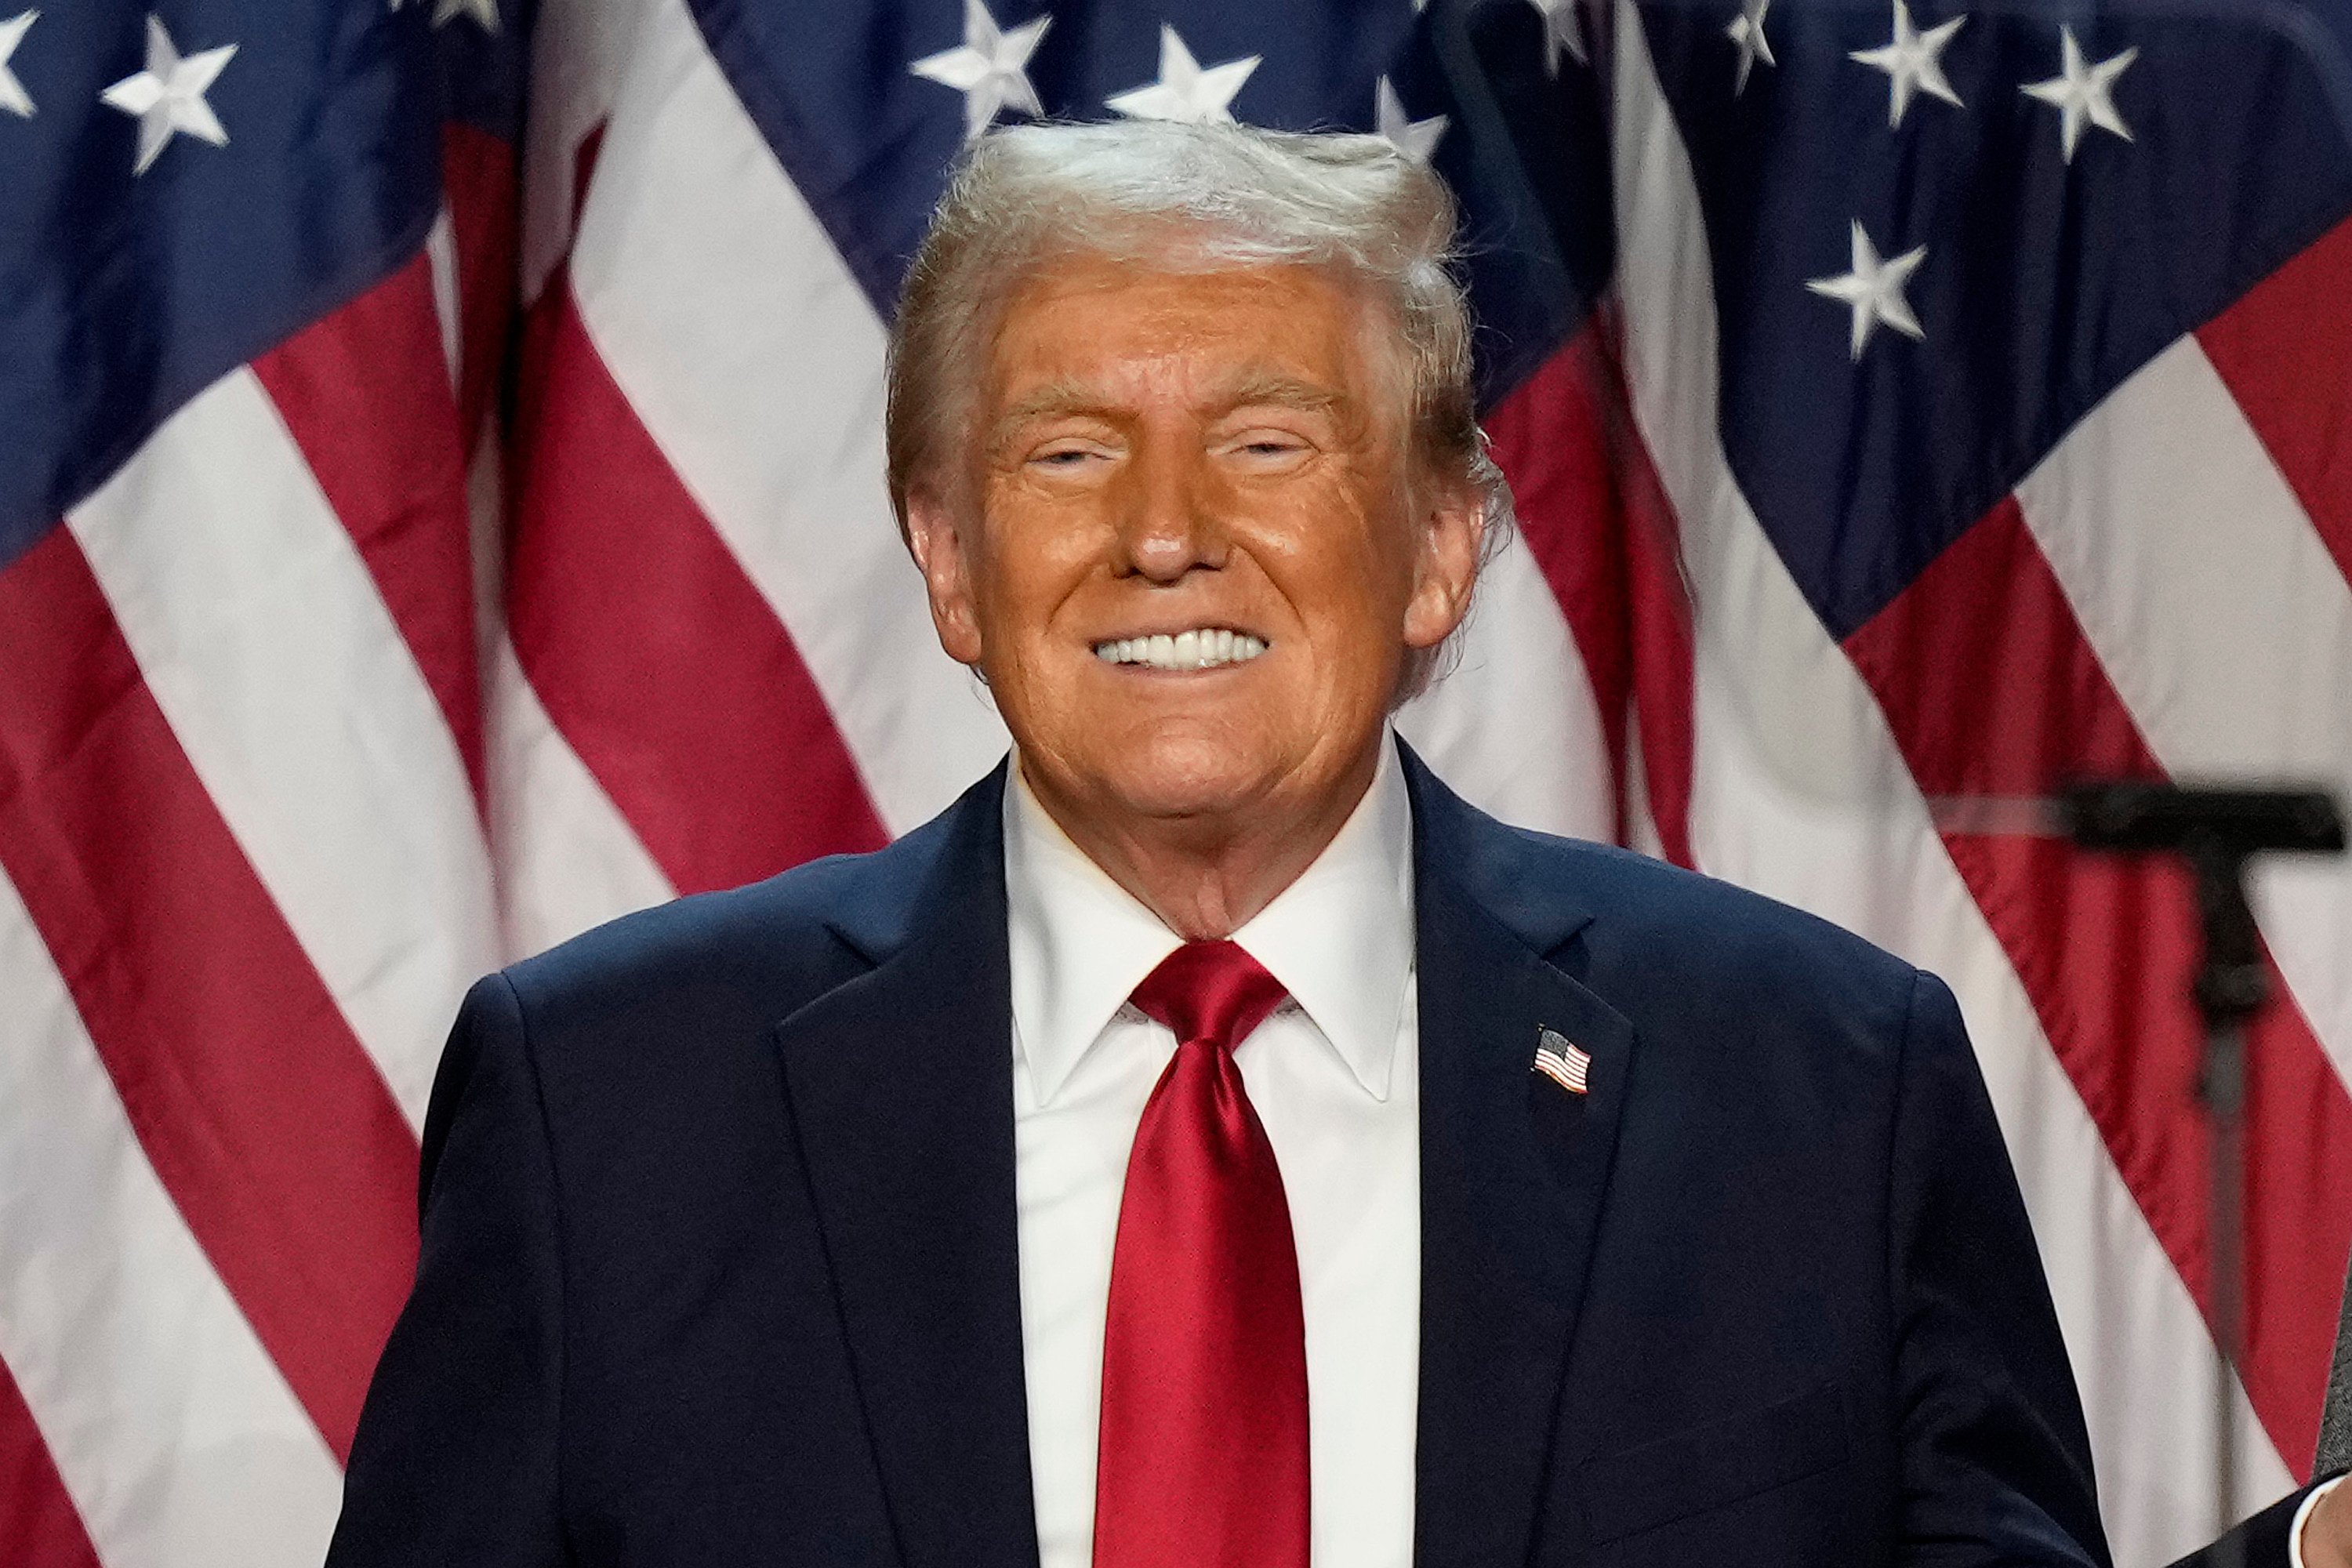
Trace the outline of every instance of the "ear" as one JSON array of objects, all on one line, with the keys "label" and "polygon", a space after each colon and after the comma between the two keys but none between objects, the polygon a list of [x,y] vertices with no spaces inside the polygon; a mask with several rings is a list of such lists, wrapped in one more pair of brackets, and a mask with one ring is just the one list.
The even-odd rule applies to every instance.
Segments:
[{"label": "ear", "polygon": [[1415,649],[1434,647],[1454,633],[1467,614],[1479,566],[1485,534],[1484,498],[1474,485],[1457,483],[1444,485],[1423,500],[1413,593],[1406,609],[1404,644]]},{"label": "ear", "polygon": [[915,559],[923,574],[935,629],[944,650],[958,662],[976,668],[982,658],[982,647],[972,586],[971,562],[952,510],[929,494],[910,492],[906,502],[908,542]]}]

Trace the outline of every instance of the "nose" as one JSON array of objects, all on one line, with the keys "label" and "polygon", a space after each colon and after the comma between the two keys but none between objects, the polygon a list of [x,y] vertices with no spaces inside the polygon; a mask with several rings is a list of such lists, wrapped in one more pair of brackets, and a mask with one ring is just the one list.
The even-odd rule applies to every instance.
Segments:
[{"label": "nose", "polygon": [[1206,454],[1180,441],[1146,439],[1139,441],[1117,503],[1120,575],[1139,575],[1156,584],[1172,584],[1195,569],[1216,570],[1223,565],[1225,544],[1210,503]]}]

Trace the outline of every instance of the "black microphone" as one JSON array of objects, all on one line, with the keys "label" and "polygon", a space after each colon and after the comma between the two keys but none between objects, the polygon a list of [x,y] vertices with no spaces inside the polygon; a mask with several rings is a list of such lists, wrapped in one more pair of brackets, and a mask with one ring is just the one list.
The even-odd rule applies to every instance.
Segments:
[{"label": "black microphone", "polygon": [[2093,782],[2063,789],[2057,802],[2065,836],[2085,849],[2142,853],[2168,851],[2239,858],[2269,852],[2341,854],[2347,847],[2345,826],[2333,796],[2323,790],[2192,787],[2147,782]]},{"label": "black microphone", "polygon": [[[2255,855],[2272,853],[2343,854],[2347,847],[2343,819],[2332,794],[2310,788],[2192,787],[2141,781],[2084,781],[2062,791],[2055,804],[2059,828],[2080,848],[2114,854],[2180,854],[2195,870],[2204,940],[2204,960],[2193,990],[2210,1026],[2238,1026],[2253,1017],[2268,997],[2268,979],[2244,882],[2248,863]],[[2228,1062],[2209,1055],[2209,1068],[2221,1068],[2234,1079],[2239,1047],[2231,1047]],[[2236,1087],[2209,1080],[2208,1089],[2235,1100]]]},{"label": "black microphone", "polygon": [[[2214,1389],[2216,1493],[2226,1517],[2237,1489],[2234,1446],[2236,1377],[2243,1344],[2244,1108],[2248,1025],[2263,1005],[2269,990],[2260,939],[2245,888],[2249,862],[2258,855],[2277,853],[2342,854],[2347,848],[2345,824],[2332,795],[2319,790],[2177,786],[2160,782],[2083,782],[2063,791],[2054,804],[2054,826],[2082,849],[2125,854],[2178,854],[2195,872],[2204,953],[2192,989],[2208,1029],[2201,1088],[2213,1141],[2209,1215],[2215,1335],[2222,1354]],[[2321,1447],[2341,1460],[2348,1434],[2347,1347],[2340,1333]],[[2235,1566],[2245,1562],[2242,1542],[2224,1541],[2220,1560]]]}]

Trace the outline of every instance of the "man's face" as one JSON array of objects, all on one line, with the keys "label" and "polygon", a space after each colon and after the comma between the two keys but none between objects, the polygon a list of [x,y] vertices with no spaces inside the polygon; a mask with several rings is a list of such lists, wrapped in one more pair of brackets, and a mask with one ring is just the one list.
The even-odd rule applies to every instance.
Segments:
[{"label": "man's face", "polygon": [[1466,609],[1479,540],[1475,498],[1416,483],[1409,458],[1402,367],[1385,343],[1385,312],[1317,269],[1293,266],[1169,274],[1099,258],[1076,258],[1044,270],[1010,301],[975,407],[972,466],[963,503],[910,501],[909,519],[941,639],[951,656],[981,668],[1040,791],[1098,819],[1225,818],[1268,809],[1275,820],[1365,780],[1407,651],[1441,643]]}]

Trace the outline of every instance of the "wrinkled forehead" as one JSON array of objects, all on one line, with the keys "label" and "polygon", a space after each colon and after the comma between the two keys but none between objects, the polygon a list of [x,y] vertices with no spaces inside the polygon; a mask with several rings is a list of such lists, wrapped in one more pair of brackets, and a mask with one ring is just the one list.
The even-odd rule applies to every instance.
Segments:
[{"label": "wrinkled forehead", "polygon": [[1003,299],[982,365],[982,432],[1044,410],[1147,398],[1203,405],[1257,403],[1339,410],[1370,419],[1391,411],[1404,380],[1404,346],[1391,303],[1361,277],[1340,266],[1311,262],[1207,264],[1178,251],[1172,258],[1066,249],[1025,268]]}]

